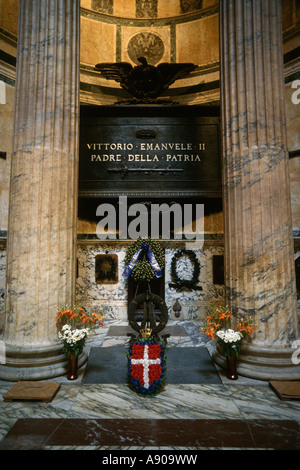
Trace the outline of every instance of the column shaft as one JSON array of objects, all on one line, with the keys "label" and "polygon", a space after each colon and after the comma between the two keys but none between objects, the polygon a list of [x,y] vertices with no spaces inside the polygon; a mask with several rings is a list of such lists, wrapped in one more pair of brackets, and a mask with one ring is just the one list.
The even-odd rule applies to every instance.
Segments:
[{"label": "column shaft", "polygon": [[[0,376],[11,379],[59,375],[61,371],[61,363],[64,359],[60,352],[61,346],[58,342],[55,322],[57,307],[63,304],[72,304],[75,297],[76,230],[78,185],[78,134],[79,90],[79,24],[80,0],[20,0],[19,20],[13,144],[10,195],[7,260],[6,316],[3,340],[6,344],[7,364],[0,369]],[[47,362],[42,363],[43,356],[47,356]]]},{"label": "column shaft", "polygon": [[[256,333],[252,345],[244,348],[244,359],[247,364],[242,365],[243,353],[240,362],[240,372],[265,379],[271,374],[284,377],[298,373],[291,359],[292,352],[289,347],[298,334],[291,210],[287,142],[285,116],[281,15],[281,0],[220,0],[221,100],[223,132],[223,166],[225,266],[226,301],[236,316],[250,315],[255,319]],[[252,367],[249,357],[252,353],[256,356]],[[265,355],[269,357],[260,364],[259,357]],[[269,365],[274,361],[275,371]],[[271,350],[274,354],[270,362]]]}]

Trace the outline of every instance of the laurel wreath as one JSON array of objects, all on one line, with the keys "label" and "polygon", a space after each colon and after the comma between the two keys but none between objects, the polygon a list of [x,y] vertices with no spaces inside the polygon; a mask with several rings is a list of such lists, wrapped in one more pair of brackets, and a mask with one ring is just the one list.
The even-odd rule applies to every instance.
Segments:
[{"label": "laurel wreath", "polygon": [[[178,290],[184,289],[195,290],[202,290],[202,287],[197,285],[200,272],[200,264],[194,252],[190,250],[185,250],[183,249],[176,252],[172,259],[171,264],[170,270],[171,276],[173,283],[169,283],[169,288],[174,288]],[[177,272],[177,263],[179,259],[184,256],[188,257],[193,265],[193,274],[191,279],[180,279]]]},{"label": "laurel wreath", "polygon": [[[155,257],[159,265],[161,270],[164,268],[165,262],[165,256],[164,252],[159,243],[151,239],[139,239],[132,242],[126,251],[124,262],[126,266],[129,263],[133,256],[141,247],[141,243],[147,243],[152,250]],[[132,278],[136,281],[145,281],[149,282],[155,278],[155,274],[150,262],[147,256],[142,254],[133,269],[131,273]]]}]

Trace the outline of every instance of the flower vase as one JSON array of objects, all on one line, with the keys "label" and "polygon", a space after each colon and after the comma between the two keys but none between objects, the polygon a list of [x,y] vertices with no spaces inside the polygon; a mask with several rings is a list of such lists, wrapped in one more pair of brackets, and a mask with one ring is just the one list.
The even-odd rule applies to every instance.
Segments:
[{"label": "flower vase", "polygon": [[231,380],[237,380],[238,378],[236,366],[236,356],[232,355],[232,356],[227,357],[227,378]]},{"label": "flower vase", "polygon": [[67,379],[70,380],[76,380],[78,377],[77,372],[78,360],[78,356],[74,354],[75,355],[68,356],[68,374]]}]

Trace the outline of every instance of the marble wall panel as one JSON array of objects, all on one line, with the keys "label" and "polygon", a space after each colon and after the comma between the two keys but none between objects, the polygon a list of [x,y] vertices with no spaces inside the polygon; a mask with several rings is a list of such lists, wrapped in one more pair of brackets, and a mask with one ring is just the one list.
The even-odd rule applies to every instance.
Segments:
[{"label": "marble wall panel", "polygon": [[[223,254],[223,247],[216,245],[208,245],[201,250],[194,250],[200,265],[200,269],[199,282],[197,286],[202,287],[202,290],[185,290],[179,291],[169,286],[170,282],[172,285],[171,272],[171,262],[177,250],[166,250],[165,288],[165,300],[169,308],[170,317],[175,320],[176,318],[173,311],[173,306],[176,300],[178,300],[182,308],[179,319],[190,320],[204,319],[207,312],[207,307],[212,303],[218,303],[222,304],[224,301],[224,286],[213,284],[213,255],[218,254]],[[180,279],[192,280],[193,272],[193,266],[188,258],[184,257],[178,260],[177,267],[177,272]]]},{"label": "marble wall panel", "polygon": [[116,2],[115,0],[114,5],[114,15],[118,17],[135,18],[136,12],[136,1],[134,0],[119,0]]},{"label": "marble wall panel", "polygon": [[17,35],[18,28],[17,15],[18,12],[19,0],[9,0],[11,1],[4,0],[0,0],[0,9],[1,13],[0,18],[0,28],[2,28],[16,35]]},{"label": "marble wall panel", "polygon": [[83,8],[90,9],[91,7],[91,0],[81,0],[80,3],[81,8]]},{"label": "marble wall panel", "polygon": [[[89,245],[84,244],[78,246],[78,275],[76,283],[76,302],[89,310],[92,310],[101,308],[106,318],[124,320],[127,316],[127,308],[126,279],[122,276],[123,268],[123,262],[125,255],[125,250],[121,248],[117,249],[109,250],[104,249],[99,246],[93,244]],[[100,254],[118,254],[118,283],[109,285],[105,284],[97,284],[95,277],[95,264],[96,256]]]},{"label": "marble wall panel", "polygon": [[[124,261],[126,246],[120,242],[119,248],[109,248],[97,243],[78,243],[78,276],[76,286],[76,302],[90,310],[101,308],[107,319],[127,320],[127,307],[128,303],[127,280],[122,276],[124,268]],[[195,250],[200,266],[199,284],[203,290],[190,290],[178,291],[168,285],[172,282],[170,270],[172,259],[177,250],[169,248],[165,252],[166,259],[165,270],[165,299],[169,312],[169,318],[176,319],[172,308],[176,300],[180,302],[182,309],[178,320],[184,320],[203,319],[207,311],[207,306],[213,303],[224,303],[224,286],[213,284],[213,254],[223,254],[223,247],[217,244],[207,246],[200,250]],[[95,278],[95,257],[100,254],[118,254],[118,283],[109,285],[105,284],[97,284]],[[177,265],[177,271],[179,279],[191,279],[193,272],[193,267],[188,259],[184,258]]]},{"label": "marble wall panel", "polygon": [[219,4],[219,0],[203,0],[202,4],[202,8],[205,9],[213,6],[217,6]]},{"label": "marble wall panel", "polygon": [[215,14],[210,16],[202,18],[189,22],[176,25],[176,62],[184,62],[188,61],[198,65],[212,63],[219,60],[219,14]]},{"label": "marble wall panel", "polygon": [[176,16],[180,15],[181,12],[180,7],[180,0],[165,0],[163,1],[158,1],[158,17],[169,17]]},{"label": "marble wall panel", "polygon": [[81,63],[89,64],[93,66],[97,63],[104,62],[114,62],[116,59],[116,27],[114,24],[96,21],[81,16],[81,33],[82,41],[81,39],[80,59]]}]

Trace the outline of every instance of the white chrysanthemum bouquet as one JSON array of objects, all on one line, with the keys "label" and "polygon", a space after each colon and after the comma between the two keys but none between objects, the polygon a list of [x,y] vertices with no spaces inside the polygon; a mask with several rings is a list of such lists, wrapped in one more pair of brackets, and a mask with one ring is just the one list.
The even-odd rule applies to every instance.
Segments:
[{"label": "white chrysanthemum bouquet", "polygon": [[77,351],[81,351],[85,344],[86,339],[90,332],[88,328],[76,329],[72,329],[70,325],[66,324],[62,328],[60,332],[58,332],[58,336],[60,340],[64,343],[65,347],[64,348],[65,352],[74,353],[72,354],[78,355]]},{"label": "white chrysanthemum bouquet", "polygon": [[237,331],[235,331],[231,329],[226,329],[228,330],[220,330],[216,332],[216,335],[222,343],[223,349],[225,356],[235,355],[237,356],[238,355],[241,344],[243,337],[241,333]]}]

